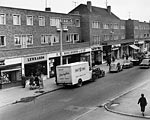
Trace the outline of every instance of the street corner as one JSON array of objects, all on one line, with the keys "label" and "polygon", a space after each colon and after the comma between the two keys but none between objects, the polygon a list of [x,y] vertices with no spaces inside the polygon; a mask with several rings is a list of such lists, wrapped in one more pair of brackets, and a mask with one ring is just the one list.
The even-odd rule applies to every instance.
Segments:
[{"label": "street corner", "polygon": [[[104,107],[107,111],[118,114],[123,115],[134,117],[143,118],[143,117],[140,110],[140,106],[141,105],[137,104],[139,98],[138,94],[139,96],[138,92],[139,94],[139,90],[132,90],[134,91],[130,91],[130,92],[116,98],[108,102],[104,105]],[[144,118],[148,118],[149,120],[150,116],[150,107],[148,106],[147,106],[145,111],[145,115]]]}]

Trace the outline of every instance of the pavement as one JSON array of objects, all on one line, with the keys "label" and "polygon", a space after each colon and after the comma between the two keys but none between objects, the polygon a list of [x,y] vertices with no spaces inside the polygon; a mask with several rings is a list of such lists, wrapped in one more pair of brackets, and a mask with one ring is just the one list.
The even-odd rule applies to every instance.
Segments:
[{"label": "pavement", "polygon": [[[118,114],[130,116],[135,117],[150,119],[150,81],[146,82],[148,83],[144,83],[136,88],[133,89],[127,92],[108,101],[102,105],[107,111],[112,112]],[[55,82],[55,78],[51,78],[49,79],[45,79],[44,82],[44,89],[38,90],[40,89],[31,90],[30,91],[29,86],[27,83],[26,88],[22,88],[21,86],[18,87],[14,87],[0,90],[0,108],[11,104],[16,103],[20,101],[24,98],[33,97],[37,97],[47,93],[52,92],[56,90],[60,89],[64,86],[57,86]],[[88,112],[88,114],[85,114],[77,118],[79,119],[76,120],[99,120],[100,117],[98,113],[101,108],[98,107],[92,111]],[[142,116],[142,115],[140,111],[140,107],[137,103],[139,98],[140,98],[141,93],[145,93],[144,94],[147,99],[148,103],[147,108],[146,106],[145,116]],[[104,64],[98,66],[103,70],[105,70],[106,74],[108,73],[109,67],[108,67],[105,62]]]},{"label": "pavement", "polygon": [[[32,98],[30,97],[37,97],[47,93],[55,91],[63,88],[63,86],[60,86],[56,85],[55,80],[55,78],[48,78],[47,80],[47,78],[43,81],[44,83],[44,88],[39,90],[39,89],[30,90],[29,81],[27,81],[27,84],[25,88],[22,88],[22,86],[13,87],[9,88],[3,89],[0,90],[0,108],[8,105],[14,104],[18,102],[22,102],[20,101],[25,100]],[[107,73],[108,71],[108,66],[106,64],[102,64],[101,66],[100,64],[100,68],[106,71]]]}]

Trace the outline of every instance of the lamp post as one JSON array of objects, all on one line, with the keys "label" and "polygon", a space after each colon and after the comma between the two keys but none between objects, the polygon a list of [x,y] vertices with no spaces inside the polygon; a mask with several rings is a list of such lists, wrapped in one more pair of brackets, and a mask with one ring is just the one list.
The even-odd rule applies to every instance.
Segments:
[{"label": "lamp post", "polygon": [[63,47],[62,43],[63,39],[63,31],[68,31],[68,29],[64,28],[63,24],[64,26],[64,24],[61,20],[60,23],[60,28],[59,28],[56,30],[60,32],[60,65],[64,64],[63,63],[63,53],[62,55],[63,51]]},{"label": "lamp post", "polygon": [[62,53],[63,49],[62,44],[62,38],[63,40],[62,36],[63,38],[63,33],[62,22],[60,22],[60,65],[64,64],[63,63],[63,57]]}]

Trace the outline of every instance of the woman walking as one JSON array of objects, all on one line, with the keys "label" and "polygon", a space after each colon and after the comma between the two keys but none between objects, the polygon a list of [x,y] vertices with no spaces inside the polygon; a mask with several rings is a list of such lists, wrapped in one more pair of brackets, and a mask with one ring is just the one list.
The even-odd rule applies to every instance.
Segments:
[{"label": "woman walking", "polygon": [[147,101],[145,97],[144,98],[144,94],[141,94],[141,96],[138,101],[138,104],[140,104],[142,114],[144,117],[145,107],[147,105]]}]

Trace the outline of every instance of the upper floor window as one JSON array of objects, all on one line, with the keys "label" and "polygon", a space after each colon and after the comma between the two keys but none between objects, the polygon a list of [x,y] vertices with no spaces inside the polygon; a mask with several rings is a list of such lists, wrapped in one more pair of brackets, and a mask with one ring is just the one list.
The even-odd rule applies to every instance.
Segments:
[{"label": "upper floor window", "polygon": [[6,46],[6,37],[4,36],[0,36],[0,47],[5,46]]},{"label": "upper floor window", "polygon": [[0,24],[2,25],[6,24],[6,15],[4,14],[0,14]]},{"label": "upper floor window", "polygon": [[14,35],[14,44],[17,45],[21,45],[21,35]]},{"label": "upper floor window", "polygon": [[103,29],[109,29],[109,24],[103,24]]},{"label": "upper floor window", "polygon": [[80,27],[80,20],[78,19],[75,20],[75,25],[76,27]]},{"label": "upper floor window", "polygon": [[33,43],[33,36],[31,35],[26,35],[27,45],[32,45]]},{"label": "upper floor window", "polygon": [[39,16],[39,26],[45,26],[45,17],[43,16]]},{"label": "upper floor window", "polygon": [[13,25],[21,25],[21,16],[19,15],[13,15]]},{"label": "upper floor window", "polygon": [[66,42],[73,42],[74,44],[75,41],[79,41],[79,34],[73,33],[71,34],[67,34],[66,37]]},{"label": "upper floor window", "polygon": [[125,29],[125,26],[123,25],[122,24],[120,28],[122,29]]},{"label": "upper floor window", "polygon": [[48,44],[53,45],[53,43],[59,43],[59,36],[54,34],[50,34],[52,35],[41,35],[41,44],[45,44],[50,43]]},{"label": "upper floor window", "polygon": [[55,26],[59,28],[60,26],[60,20],[61,22],[60,18],[50,18],[50,26]]},{"label": "upper floor window", "polygon": [[100,22],[98,21],[93,21],[92,24],[92,28],[100,28]]},{"label": "upper floor window", "polygon": [[93,36],[93,44],[100,44],[100,36],[96,35],[98,36]]},{"label": "upper floor window", "polygon": [[27,25],[33,25],[33,16],[27,16],[26,19]]}]

